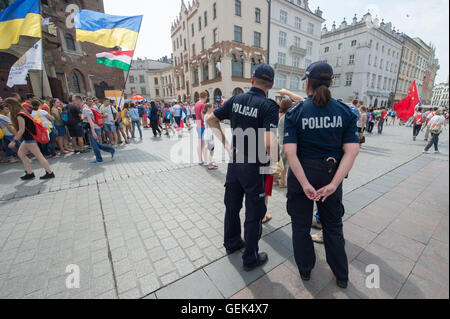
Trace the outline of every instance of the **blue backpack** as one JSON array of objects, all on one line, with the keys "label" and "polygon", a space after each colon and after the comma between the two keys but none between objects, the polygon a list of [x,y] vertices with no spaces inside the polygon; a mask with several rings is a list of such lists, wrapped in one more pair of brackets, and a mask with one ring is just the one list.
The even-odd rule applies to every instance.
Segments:
[{"label": "blue backpack", "polygon": [[62,111],[61,114],[61,119],[65,125],[68,125],[69,123],[69,110],[68,106],[65,106]]},{"label": "blue backpack", "polygon": [[353,106],[350,107],[352,112],[357,116],[357,121],[359,121],[361,116],[359,111],[357,107]]}]

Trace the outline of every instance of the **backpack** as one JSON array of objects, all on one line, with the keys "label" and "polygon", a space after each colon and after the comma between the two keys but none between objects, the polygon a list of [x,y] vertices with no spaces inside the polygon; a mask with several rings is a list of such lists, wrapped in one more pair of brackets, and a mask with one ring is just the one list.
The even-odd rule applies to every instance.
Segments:
[{"label": "backpack", "polygon": [[[35,120],[40,123],[42,123],[40,116],[40,113],[41,109],[38,109],[36,113],[36,117]],[[51,132],[51,130],[49,126],[47,129],[50,134]]]},{"label": "backpack", "polygon": [[67,125],[69,124],[69,111],[67,106],[65,106],[62,111],[61,114],[61,119],[64,124]]},{"label": "backpack", "polygon": [[357,121],[359,121],[361,117],[360,113],[357,107],[353,106],[350,107],[352,112],[357,116]]},{"label": "backpack", "polygon": [[145,108],[142,106],[140,106],[138,110],[139,117],[140,116],[141,116],[145,114]]},{"label": "backpack", "polygon": [[46,144],[50,142],[49,133],[46,127],[41,123],[35,120],[29,115],[23,112],[18,113],[26,116],[31,120],[32,120],[35,126],[36,135],[35,133],[34,135],[31,131],[27,130],[39,144]]},{"label": "backpack", "polygon": [[434,134],[440,134],[441,132],[441,123],[440,125],[438,121],[437,122],[432,124],[430,127],[430,132]]},{"label": "backpack", "polygon": [[422,114],[417,114],[415,120],[415,125],[422,125],[423,123],[423,119]]},{"label": "backpack", "polygon": [[93,111],[94,118],[94,122],[97,126],[102,127],[104,126],[104,120],[103,116],[100,112],[93,108],[91,108],[92,113]]},{"label": "backpack", "polygon": [[0,128],[0,140],[3,139],[4,136],[6,131],[6,127],[4,130],[1,126]]}]

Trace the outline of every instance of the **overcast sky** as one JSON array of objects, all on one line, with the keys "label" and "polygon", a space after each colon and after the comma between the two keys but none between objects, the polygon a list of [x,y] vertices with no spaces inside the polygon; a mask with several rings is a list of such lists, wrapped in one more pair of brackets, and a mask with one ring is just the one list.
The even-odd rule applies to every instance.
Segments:
[{"label": "overcast sky", "polygon": [[[324,13],[325,23],[329,29],[335,20],[338,26],[345,16],[349,23],[356,12],[358,19],[370,9],[372,13],[378,14],[380,21],[383,17],[386,22],[392,22],[394,27],[412,37],[421,37],[427,44],[431,42],[436,46],[437,56],[441,66],[435,83],[447,81],[449,66],[449,0],[380,0],[376,1],[354,0],[337,1],[333,0],[310,0],[310,8],[315,10],[318,5]],[[106,13],[118,15],[138,15],[143,14],[144,18],[139,38],[135,57],[157,59],[165,55],[171,56],[171,48],[170,28],[172,22],[178,14],[181,6],[181,0],[144,1],[140,0],[104,0],[105,9]],[[231,0],[218,0],[222,1],[233,1]]]}]

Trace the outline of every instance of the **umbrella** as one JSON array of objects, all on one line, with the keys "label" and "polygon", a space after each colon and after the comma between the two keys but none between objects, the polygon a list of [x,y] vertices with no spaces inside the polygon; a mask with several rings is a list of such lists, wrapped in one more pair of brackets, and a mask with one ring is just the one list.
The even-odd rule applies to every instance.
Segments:
[{"label": "umbrella", "polygon": [[144,98],[142,96],[136,95],[132,97],[131,96],[131,100],[134,100],[139,101],[140,100],[144,100]]}]

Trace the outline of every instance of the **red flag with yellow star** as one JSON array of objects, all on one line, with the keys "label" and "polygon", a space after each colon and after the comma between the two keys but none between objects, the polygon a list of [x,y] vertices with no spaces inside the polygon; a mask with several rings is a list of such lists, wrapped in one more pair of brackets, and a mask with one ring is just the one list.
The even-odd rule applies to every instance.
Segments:
[{"label": "red flag with yellow star", "polygon": [[416,84],[416,81],[414,81],[408,91],[408,96],[402,100],[398,103],[394,105],[394,110],[397,114],[397,117],[403,121],[406,122],[410,117],[414,115],[416,106],[420,101]]}]

